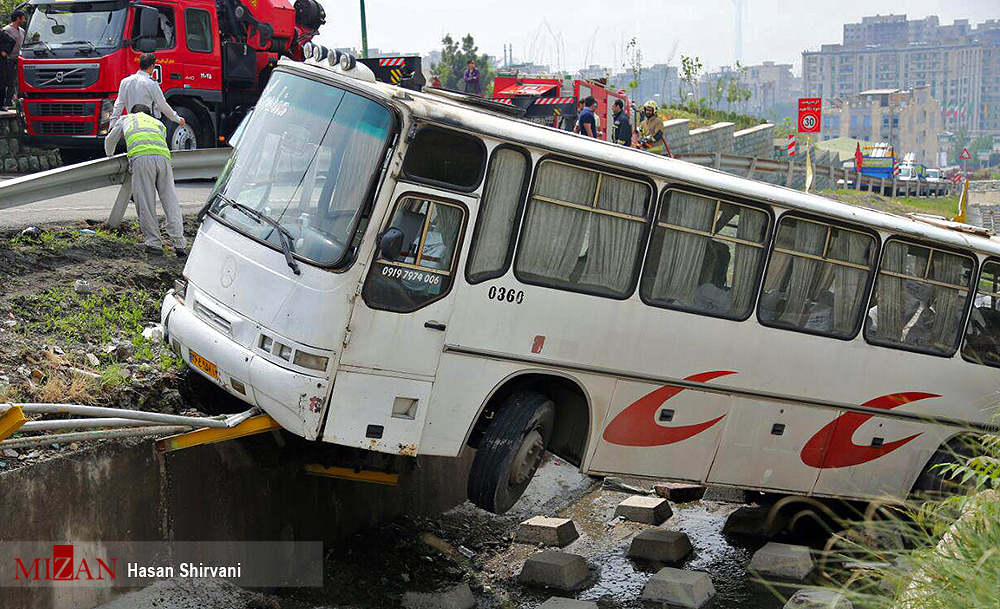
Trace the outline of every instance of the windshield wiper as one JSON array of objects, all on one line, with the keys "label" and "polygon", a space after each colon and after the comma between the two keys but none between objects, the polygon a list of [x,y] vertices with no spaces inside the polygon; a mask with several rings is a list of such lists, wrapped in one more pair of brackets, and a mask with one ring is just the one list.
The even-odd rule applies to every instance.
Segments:
[{"label": "windshield wiper", "polygon": [[46,51],[50,54],[54,54],[52,49],[44,40],[38,39],[40,40],[35,40],[23,43],[21,48],[26,48],[41,44],[44,46]]},{"label": "windshield wiper", "polygon": [[89,41],[83,40],[77,40],[75,41],[71,41],[63,44],[65,45],[80,44],[85,44],[89,46],[89,50],[93,53],[97,53],[98,51],[97,47],[93,43]]},{"label": "windshield wiper", "polygon": [[221,194],[215,195],[224,203],[223,207],[232,207],[244,213],[259,224],[263,222],[278,230],[279,240],[286,262],[295,275],[301,275],[301,269],[292,254],[293,250],[292,244],[294,237],[288,230],[275,220],[255,209],[237,202]]}]

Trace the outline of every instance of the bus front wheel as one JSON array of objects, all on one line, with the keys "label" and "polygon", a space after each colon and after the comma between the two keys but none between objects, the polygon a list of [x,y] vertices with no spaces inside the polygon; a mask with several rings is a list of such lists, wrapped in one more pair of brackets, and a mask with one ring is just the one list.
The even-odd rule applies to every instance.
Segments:
[{"label": "bus front wheel", "polygon": [[498,514],[503,514],[512,507],[526,489],[539,465],[552,433],[555,416],[555,405],[549,397],[534,391],[521,391],[513,394],[506,400],[484,433],[474,459],[468,481],[468,495],[471,502],[483,509]]}]

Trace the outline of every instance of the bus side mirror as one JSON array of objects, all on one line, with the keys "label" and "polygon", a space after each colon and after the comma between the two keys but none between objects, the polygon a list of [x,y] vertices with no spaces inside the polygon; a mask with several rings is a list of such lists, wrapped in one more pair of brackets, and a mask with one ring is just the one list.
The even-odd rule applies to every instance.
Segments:
[{"label": "bus side mirror", "polygon": [[378,244],[381,258],[391,261],[395,261],[399,256],[403,245],[403,241],[405,236],[403,231],[396,227],[390,227],[380,235]]}]

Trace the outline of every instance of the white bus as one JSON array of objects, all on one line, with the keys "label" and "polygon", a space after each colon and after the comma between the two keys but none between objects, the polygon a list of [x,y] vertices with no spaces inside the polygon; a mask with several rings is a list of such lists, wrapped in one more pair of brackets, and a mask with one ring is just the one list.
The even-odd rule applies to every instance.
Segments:
[{"label": "white bus", "polygon": [[179,287],[166,296],[161,312],[167,339],[195,370],[307,440],[396,455],[459,455],[467,445],[477,449],[467,484],[471,501],[498,514],[509,508],[527,486],[545,449],[593,474],[629,474],[796,495],[857,499],[896,496],[941,484],[927,468],[958,440],[990,424],[1000,368],[1000,242],[755,181],[517,120],[489,102],[441,92],[418,93],[375,82],[365,70],[312,63],[279,63],[209,201]]}]

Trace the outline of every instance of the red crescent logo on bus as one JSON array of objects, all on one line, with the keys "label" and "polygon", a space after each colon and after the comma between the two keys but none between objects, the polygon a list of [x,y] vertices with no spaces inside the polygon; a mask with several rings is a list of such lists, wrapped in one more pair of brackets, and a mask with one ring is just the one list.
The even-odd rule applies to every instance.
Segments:
[{"label": "red crescent logo on bus", "polygon": [[[874,415],[850,412],[842,415],[825,426],[806,443],[801,452],[801,459],[808,466],[823,469],[842,468],[861,464],[871,461],[894,451],[921,435],[920,433],[876,447],[855,444],[852,439],[855,432]],[[941,396],[934,394],[915,392],[905,392],[881,396],[867,402],[862,406],[888,410],[914,401]]]},{"label": "red crescent logo on bus", "polygon": [[[697,424],[670,427],[657,424],[655,414],[662,404],[686,388],[667,385],[655,390],[636,401],[619,413],[605,429],[603,435],[604,440],[610,443],[623,446],[642,447],[661,446],[683,441],[696,435],[718,423],[725,415]],[[711,371],[688,376],[685,380],[699,382],[705,382],[721,376],[736,374],[732,371]]]}]

